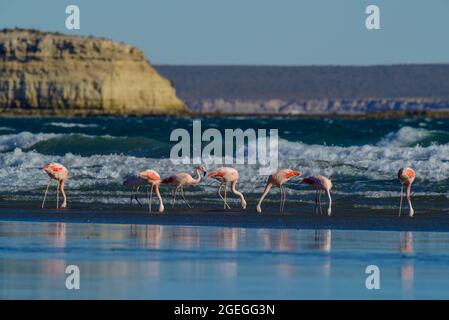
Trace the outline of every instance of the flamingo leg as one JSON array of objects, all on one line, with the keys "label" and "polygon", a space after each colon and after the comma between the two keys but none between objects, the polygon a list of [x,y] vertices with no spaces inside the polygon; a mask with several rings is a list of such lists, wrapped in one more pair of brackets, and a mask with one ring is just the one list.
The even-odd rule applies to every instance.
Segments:
[{"label": "flamingo leg", "polygon": [[287,201],[287,189],[286,191],[285,187],[282,187],[283,190],[284,188],[284,201],[282,205],[282,212],[284,212],[285,205],[285,201]]},{"label": "flamingo leg", "polygon": [[50,184],[51,184],[51,179],[50,179],[47,185],[46,192],[45,190],[44,197],[41,208],[44,208],[45,203],[46,199]]},{"label": "flamingo leg", "polygon": [[227,203],[227,183],[225,183],[224,186],[224,209],[226,209]]},{"label": "flamingo leg", "polygon": [[280,188],[280,204],[279,211],[281,214],[282,210],[282,198],[283,200],[282,186],[278,187]]},{"label": "flamingo leg", "polygon": [[225,209],[226,209],[226,205],[229,209],[231,209],[229,205],[228,205],[226,201],[221,194],[221,188],[222,188],[224,184],[222,183],[221,183],[218,190],[218,194],[222,200],[223,200],[225,205]]},{"label": "flamingo leg", "polygon": [[57,194],[56,192],[57,198],[57,202],[56,209],[60,208],[59,207],[59,197],[60,185],[60,181],[58,181],[57,188]]},{"label": "flamingo leg", "polygon": [[315,203],[315,212],[317,216],[318,214],[318,190],[316,190]]},{"label": "flamingo leg", "polygon": [[151,213],[151,203],[153,199],[153,190],[154,186],[152,183],[150,190],[150,192],[148,192],[148,186],[147,189],[148,204],[148,208],[150,211]]},{"label": "flamingo leg", "polygon": [[177,186],[174,190],[173,195],[173,200],[172,207],[176,206],[175,205],[176,198],[176,194],[178,190],[178,188]]},{"label": "flamingo leg", "polygon": [[149,211],[152,212],[152,195],[154,186],[152,183],[150,191],[149,204]]},{"label": "flamingo leg", "polygon": [[180,188],[182,198],[189,208],[191,208],[190,204],[188,203],[184,195],[184,190],[182,186],[181,189]]},{"label": "flamingo leg", "polygon": [[137,197],[137,193],[139,192],[140,188],[140,186],[138,186],[134,195],[134,197],[138,204],[142,207],[143,207],[143,206],[140,201],[139,201]]},{"label": "flamingo leg", "polygon": [[400,196],[400,200],[399,213],[398,217],[402,216],[401,215],[402,208],[403,198],[403,184],[401,187]]},{"label": "flamingo leg", "polygon": [[324,191],[320,190],[319,191],[319,195],[318,197],[320,210],[320,214],[323,215],[322,207],[322,203],[321,199],[322,193]]},{"label": "flamingo leg", "polygon": [[131,193],[130,202],[130,206],[132,206],[132,202],[134,194],[134,189],[135,189],[133,186]]}]

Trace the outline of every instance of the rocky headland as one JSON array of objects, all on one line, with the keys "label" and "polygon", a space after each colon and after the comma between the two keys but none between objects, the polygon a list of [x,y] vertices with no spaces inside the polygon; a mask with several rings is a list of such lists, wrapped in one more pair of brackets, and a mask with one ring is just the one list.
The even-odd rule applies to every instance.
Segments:
[{"label": "rocky headland", "polygon": [[157,72],[150,64],[142,51],[130,45],[116,42],[112,40],[20,29],[0,30],[0,112],[4,115],[48,115],[53,116],[82,115],[130,115],[181,114],[187,112],[185,105],[176,95],[173,84]]}]

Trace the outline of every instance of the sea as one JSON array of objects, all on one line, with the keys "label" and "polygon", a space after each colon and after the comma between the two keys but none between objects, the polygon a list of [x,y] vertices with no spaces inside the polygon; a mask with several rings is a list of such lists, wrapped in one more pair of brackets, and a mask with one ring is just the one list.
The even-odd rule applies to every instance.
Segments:
[{"label": "sea", "polygon": [[[38,219],[18,221],[0,220],[0,299],[449,299],[449,234],[438,229],[422,231],[384,231],[380,225],[375,230],[307,229],[297,226],[287,229],[255,226],[141,225],[128,221],[125,210],[120,224],[50,222]],[[32,208],[39,208],[48,179],[42,167],[51,162],[60,162],[70,170],[67,184],[68,210],[50,213],[56,215],[78,208],[106,213],[113,208],[116,221],[122,207],[148,214],[148,207],[130,203],[130,190],[123,186],[123,179],[146,169],[157,170],[163,178],[182,171],[194,174],[195,164],[175,164],[169,155],[176,142],[169,139],[175,129],[184,129],[192,133],[193,121],[201,121],[202,130],[215,129],[223,133],[226,129],[278,129],[278,167],[301,170],[303,177],[316,174],[327,175],[333,182],[333,220],[343,213],[347,216],[380,215],[397,219],[400,187],[396,172],[402,167],[411,166],[417,173],[412,189],[412,200],[417,218],[436,213],[443,220],[449,208],[449,119],[414,118],[394,119],[295,118],[271,117],[181,118],[177,117],[98,117],[94,118],[0,118],[0,205],[3,211]],[[267,179],[257,164],[228,164],[240,170],[238,187],[247,198],[248,208],[242,211],[237,196],[228,195],[236,219],[247,212],[253,212]],[[175,205],[178,215],[184,211],[220,211],[224,207],[217,194],[217,183],[204,177],[199,185],[186,188],[186,196],[193,209],[178,201]],[[301,184],[299,176],[286,185],[288,195],[284,214],[314,215],[314,191]],[[279,190],[274,188],[262,207],[273,214],[279,214]],[[171,213],[171,189],[163,185],[161,190],[166,206],[166,216]],[[78,272],[79,288],[66,286],[74,266]],[[54,207],[56,184],[52,185],[47,204]],[[143,190],[138,196],[145,205],[146,197]],[[206,164],[208,170],[214,169],[218,164]]]},{"label": "sea", "polygon": [[[449,119],[412,118],[398,119],[351,119],[319,118],[313,119],[272,117],[258,118],[232,117],[221,118],[135,117],[126,118],[100,117],[96,118],[0,118],[0,205],[40,204],[48,179],[47,175],[41,170],[44,165],[53,162],[60,162],[69,169],[69,178],[66,188],[70,205],[88,204],[94,208],[129,205],[131,192],[122,186],[124,179],[146,169],[156,170],[163,178],[179,172],[187,172],[195,176],[195,163],[179,164],[172,161],[169,154],[179,140],[170,141],[172,132],[177,129],[186,129],[193,138],[192,128],[194,120],[201,121],[202,130],[217,129],[224,135],[225,129],[278,129],[277,149],[278,167],[300,170],[303,174],[286,185],[288,194],[286,208],[294,206],[307,210],[314,201],[314,191],[299,183],[302,177],[318,174],[328,176],[333,182],[334,211],[338,213],[338,207],[359,212],[382,212],[396,210],[399,203],[400,185],[397,178],[397,172],[401,167],[410,166],[416,170],[416,179],[412,189],[415,212],[432,211],[446,212],[449,206]],[[249,202],[248,207],[252,210],[266,183],[267,176],[260,173],[261,164],[230,164],[228,159],[227,165],[239,169],[240,178],[238,189],[242,191]],[[203,179],[200,185],[186,188],[186,197],[194,208],[221,208],[220,199],[217,195],[218,183],[210,179]],[[273,189],[266,201],[267,206],[277,206],[279,199],[279,189]],[[171,188],[162,187],[162,194],[167,203],[171,198]],[[208,170],[223,166],[208,157]],[[239,208],[238,199],[230,194],[230,205]],[[49,201],[54,201],[54,193],[55,183],[50,191]],[[202,142],[203,149],[209,142]],[[139,197],[145,197],[144,189]]]}]

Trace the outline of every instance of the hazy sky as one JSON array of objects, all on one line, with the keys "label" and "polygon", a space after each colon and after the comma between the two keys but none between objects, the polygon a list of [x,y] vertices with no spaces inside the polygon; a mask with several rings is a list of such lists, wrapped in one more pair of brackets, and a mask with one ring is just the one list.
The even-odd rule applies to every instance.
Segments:
[{"label": "hazy sky", "polygon": [[[124,1],[98,0],[67,1],[63,0],[0,0],[0,28],[11,27],[30,27],[44,30],[106,37],[130,43],[144,50],[152,63],[161,64],[245,64],[284,65],[335,64],[445,63],[449,63],[449,0],[229,0],[128,0]],[[65,29],[65,7],[76,3],[81,9],[81,31],[69,31]],[[381,30],[368,31],[365,26],[365,7],[370,4],[379,5],[381,12]]]}]

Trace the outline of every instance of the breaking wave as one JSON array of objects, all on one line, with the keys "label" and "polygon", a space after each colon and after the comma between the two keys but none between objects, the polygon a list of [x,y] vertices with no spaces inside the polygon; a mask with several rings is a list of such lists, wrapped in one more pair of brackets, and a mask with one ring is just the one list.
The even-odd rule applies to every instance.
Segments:
[{"label": "breaking wave", "polygon": [[[124,177],[149,168],[156,170],[164,177],[182,171],[193,173],[193,165],[175,165],[169,160],[170,143],[146,137],[129,137],[93,136],[82,134],[39,133],[21,132],[16,134],[0,135],[0,195],[15,193],[17,197],[24,192],[39,195],[48,178],[41,169],[44,164],[51,162],[61,162],[70,169],[70,178],[68,186],[77,201],[124,203],[129,200],[123,193],[122,181]],[[437,184],[444,186],[447,182],[449,175],[449,143],[445,142],[448,137],[448,133],[420,128],[403,127],[397,131],[388,134],[374,144],[347,146],[331,146],[319,144],[309,144],[280,139],[278,143],[279,157],[279,167],[288,167],[300,169],[305,175],[314,174],[323,174],[331,177],[335,182],[336,194],[342,196],[364,196],[368,198],[391,198],[397,195],[397,187],[396,174],[398,169],[405,166],[411,166],[417,171],[417,183],[430,185]],[[260,193],[267,178],[259,175],[259,165],[232,165],[240,171],[241,181],[238,188],[247,193]],[[202,197],[206,194],[216,194],[216,184],[212,181],[208,180],[200,185],[186,191]],[[447,197],[449,192],[443,187],[439,189],[418,190],[418,195],[436,197],[440,195]],[[308,191],[294,183],[290,192],[298,195]]]}]

